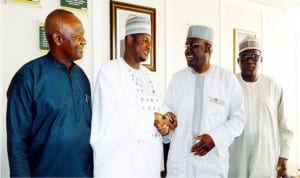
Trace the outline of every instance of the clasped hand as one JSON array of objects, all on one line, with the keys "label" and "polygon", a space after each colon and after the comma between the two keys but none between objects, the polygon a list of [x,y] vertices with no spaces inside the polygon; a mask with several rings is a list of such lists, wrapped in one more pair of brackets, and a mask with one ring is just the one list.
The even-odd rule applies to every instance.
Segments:
[{"label": "clasped hand", "polygon": [[157,112],[155,112],[155,117],[154,124],[157,129],[160,133],[162,136],[167,135],[170,131],[175,129],[177,126],[177,121],[176,117],[172,112],[168,112],[164,114],[164,115]]}]

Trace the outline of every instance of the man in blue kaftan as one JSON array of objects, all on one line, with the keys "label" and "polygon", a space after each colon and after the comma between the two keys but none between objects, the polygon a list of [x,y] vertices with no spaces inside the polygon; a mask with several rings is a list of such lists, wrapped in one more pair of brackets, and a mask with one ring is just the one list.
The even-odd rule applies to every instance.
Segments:
[{"label": "man in blue kaftan", "polygon": [[84,30],[80,21],[74,14],[64,10],[55,10],[48,15],[45,24],[46,33],[50,48],[49,53],[25,64],[14,76],[8,89],[7,96],[8,100],[7,109],[7,145],[10,169],[10,173],[12,177],[79,177],[92,177],[93,165],[92,151],[89,143],[91,118],[91,95],[89,80],[83,71],[74,61],[82,58],[84,45],[86,41],[83,35]]}]

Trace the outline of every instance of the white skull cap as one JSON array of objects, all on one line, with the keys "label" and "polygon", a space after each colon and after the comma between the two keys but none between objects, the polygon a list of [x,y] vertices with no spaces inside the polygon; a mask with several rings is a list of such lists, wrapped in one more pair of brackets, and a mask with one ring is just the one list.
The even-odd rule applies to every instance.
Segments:
[{"label": "white skull cap", "polygon": [[258,40],[255,36],[247,36],[240,42],[239,47],[239,53],[240,53],[247,50],[254,49],[258,50],[262,52],[261,50],[261,46]]},{"label": "white skull cap", "polygon": [[187,36],[189,38],[197,38],[205,40],[211,43],[211,44],[213,43],[214,31],[211,27],[200,25],[191,25],[189,28]]},{"label": "white skull cap", "polygon": [[150,20],[145,17],[134,15],[133,16],[132,14],[127,17],[126,28],[125,36],[133,34],[147,34],[151,35],[151,29]]}]

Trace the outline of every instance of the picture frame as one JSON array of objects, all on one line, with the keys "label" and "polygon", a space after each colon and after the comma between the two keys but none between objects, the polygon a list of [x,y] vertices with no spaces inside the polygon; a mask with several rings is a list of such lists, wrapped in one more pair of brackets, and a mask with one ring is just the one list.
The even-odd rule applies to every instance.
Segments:
[{"label": "picture frame", "polygon": [[60,5],[62,9],[66,9],[67,10],[76,12],[87,13],[88,11],[88,0],[79,0],[81,1],[75,0],[60,0]]},{"label": "picture frame", "polygon": [[145,17],[150,19],[151,25],[152,47],[149,55],[147,60],[141,63],[151,71],[156,71],[156,9],[154,8],[137,5],[114,1],[111,1],[110,4],[111,17],[110,21],[111,23],[111,57],[112,59],[116,59],[123,56],[125,46],[124,42],[125,32],[125,26],[128,15],[132,14],[141,16],[145,16]]},{"label": "picture frame", "polygon": [[21,3],[30,5],[37,6],[39,7],[40,5],[40,0],[8,0],[4,1],[6,2],[9,1],[7,2]]},{"label": "picture frame", "polygon": [[47,40],[45,29],[44,23],[43,21],[39,21],[38,23],[39,33],[39,50],[41,54],[45,54],[48,53],[49,49],[49,44]]},{"label": "picture frame", "polygon": [[254,36],[255,38],[256,34],[255,32],[239,29],[236,29],[236,27],[233,31],[233,42],[234,40],[233,49],[234,49],[233,52],[233,71],[234,73],[238,73],[240,72],[240,68],[238,67],[239,65],[237,61],[237,59],[239,56],[239,44],[245,37],[251,35],[249,36]]}]

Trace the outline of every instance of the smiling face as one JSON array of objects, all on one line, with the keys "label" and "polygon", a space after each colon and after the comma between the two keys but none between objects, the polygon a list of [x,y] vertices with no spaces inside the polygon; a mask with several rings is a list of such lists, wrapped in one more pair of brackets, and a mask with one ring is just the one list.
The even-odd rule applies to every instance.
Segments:
[{"label": "smiling face", "polygon": [[152,45],[151,36],[147,34],[137,34],[133,35],[133,37],[134,42],[133,45],[133,56],[135,61],[139,63],[142,62],[146,61],[150,52]]},{"label": "smiling face", "polygon": [[62,28],[60,29],[60,33],[62,37],[63,41],[63,43],[61,45],[61,50],[65,52],[62,53],[65,55],[65,58],[74,61],[72,60],[77,60],[82,58],[83,56],[83,49],[86,44],[86,41],[84,37],[84,30],[81,23],[80,22],[77,18],[75,18],[68,23],[62,24]]},{"label": "smiling face", "polygon": [[185,45],[186,45],[185,54],[187,62],[187,65],[195,70],[196,72],[201,73],[207,71],[209,67],[209,59],[211,51],[211,46],[207,41],[197,38],[187,38]]},{"label": "smiling face", "polygon": [[73,65],[73,61],[83,58],[83,49],[86,44],[86,40],[84,37],[84,29],[79,19],[72,13],[65,10],[59,9],[53,11],[47,16],[45,24],[45,29],[50,49],[50,52],[54,57],[56,59],[67,66],[68,68]]},{"label": "smiling face", "polygon": [[140,67],[140,63],[146,61],[151,50],[152,43],[151,38],[152,37],[148,34],[132,34],[125,37],[125,52],[123,57],[126,62],[132,67],[136,69],[139,69]]},{"label": "smiling face", "polygon": [[249,49],[251,50],[247,50],[239,54],[238,62],[241,70],[241,74],[244,80],[250,82],[255,82],[257,79],[257,74],[260,64],[262,61],[261,51],[254,49]]}]

